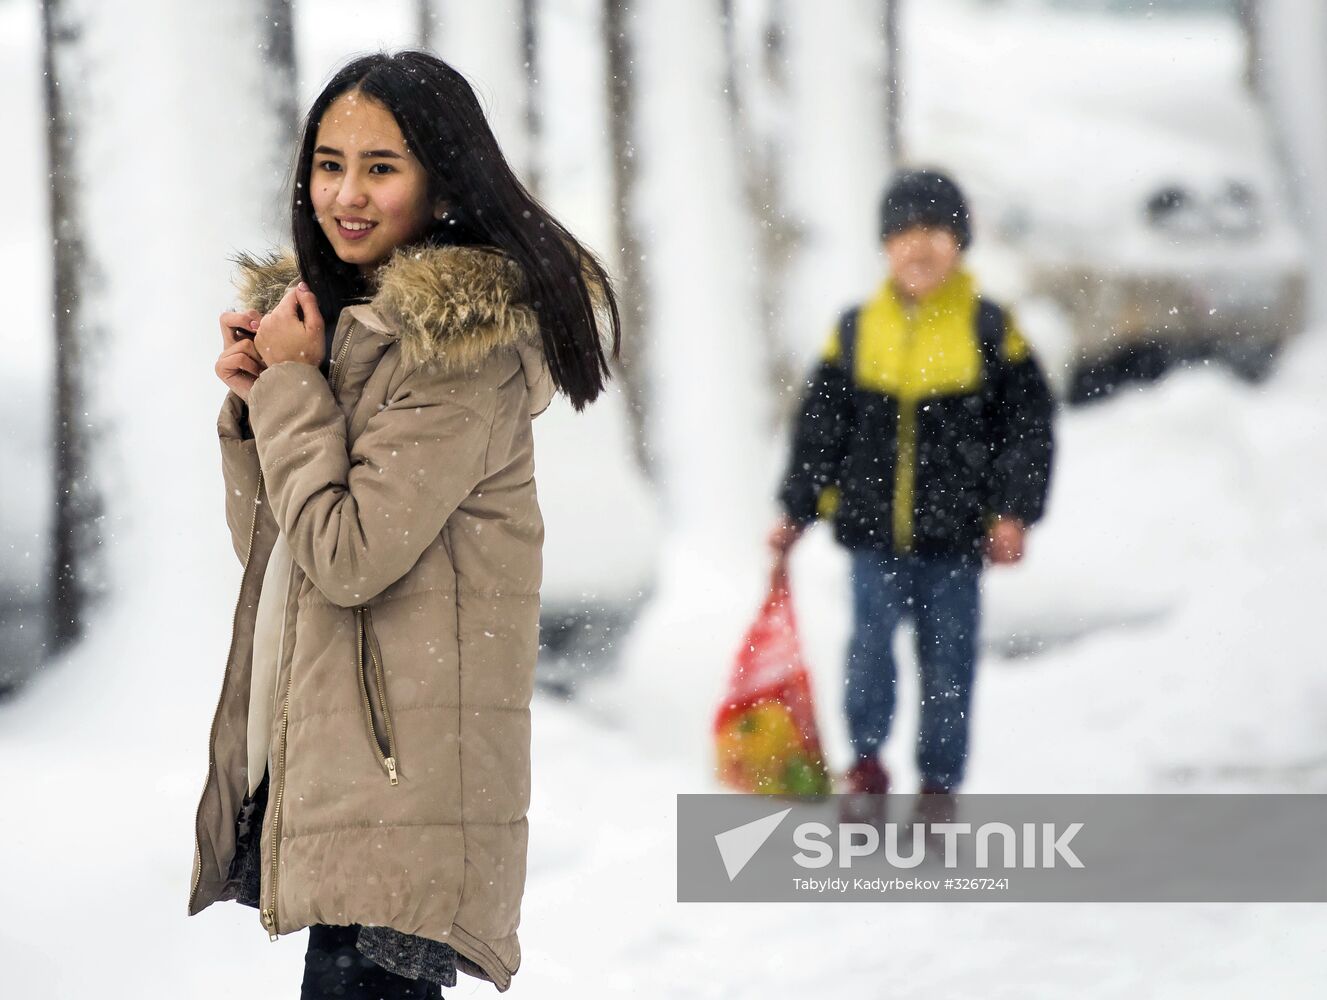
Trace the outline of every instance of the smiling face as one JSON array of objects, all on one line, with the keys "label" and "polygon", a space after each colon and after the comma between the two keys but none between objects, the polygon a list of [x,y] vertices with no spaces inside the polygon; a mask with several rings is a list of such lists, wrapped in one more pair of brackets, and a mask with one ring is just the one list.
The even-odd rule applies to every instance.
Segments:
[{"label": "smiling face", "polygon": [[395,117],[382,103],[353,89],[333,100],[320,120],[316,134],[309,189],[315,217],[338,257],[368,274],[397,248],[422,236],[441,209],[429,199],[427,172],[408,148]]},{"label": "smiling face", "polygon": [[902,231],[887,237],[884,244],[891,274],[899,293],[908,299],[918,300],[938,289],[957,269],[961,253],[957,237],[948,228],[918,225],[914,225]]}]

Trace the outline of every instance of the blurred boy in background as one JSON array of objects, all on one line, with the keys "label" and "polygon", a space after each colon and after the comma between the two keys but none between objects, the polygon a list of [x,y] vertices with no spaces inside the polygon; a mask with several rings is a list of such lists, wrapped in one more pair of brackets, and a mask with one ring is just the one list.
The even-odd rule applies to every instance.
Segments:
[{"label": "blurred boy in background", "polygon": [[896,671],[891,640],[905,614],[914,620],[921,680],[920,728],[916,752],[923,793],[948,795],[964,779],[979,622],[979,580],[984,562],[1009,565],[1022,559],[1027,529],[1043,515],[1051,472],[1053,403],[1039,364],[1006,309],[982,297],[962,261],[972,237],[968,206],[957,184],[937,171],[910,171],[899,174],[885,192],[879,221],[890,274],[870,300],[843,313],[812,373],[794,429],[790,459],[779,497],[784,514],[769,536],[779,572],[804,529],[819,518],[832,522],[836,539],[850,550],[854,619],[846,673],[845,709],[855,761],[841,781],[842,791],[884,795],[891,782],[879,756],[895,712]]}]

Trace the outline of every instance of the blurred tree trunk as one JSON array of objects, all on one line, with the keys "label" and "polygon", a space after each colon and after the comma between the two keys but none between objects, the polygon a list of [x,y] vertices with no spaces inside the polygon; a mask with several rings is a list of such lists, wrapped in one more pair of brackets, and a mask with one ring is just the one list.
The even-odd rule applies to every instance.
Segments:
[{"label": "blurred tree trunk", "polygon": [[81,638],[87,609],[105,593],[100,524],[104,506],[99,486],[90,476],[95,417],[90,411],[88,378],[93,354],[105,330],[83,307],[89,285],[99,279],[96,264],[89,256],[83,220],[79,138],[85,125],[91,81],[84,47],[85,29],[82,4],[68,0],[43,0],[43,58],[50,181],[50,228],[53,244],[53,314],[55,343],[54,500],[48,597],[48,655],[54,655]]},{"label": "blurred tree trunk", "polygon": [[292,0],[263,0],[263,19],[262,66],[265,72],[271,104],[278,121],[283,125],[292,144],[297,136],[298,114],[297,79],[294,40]]},{"label": "blurred tree trunk", "polygon": [[898,164],[905,160],[901,128],[902,116],[902,97],[901,52],[899,18],[902,0],[884,0],[884,37],[885,53],[884,66],[885,70],[884,103],[886,120],[885,127],[886,150],[890,163]]},{"label": "blurred tree trunk", "polygon": [[788,384],[795,376],[791,360],[783,346],[787,341],[781,298],[790,249],[796,237],[781,203],[780,167],[777,113],[785,83],[783,5],[780,0],[750,8],[757,17],[740,21],[735,0],[719,0],[726,58],[725,89],[728,100],[731,128],[739,163],[746,208],[756,230],[755,258],[748,263],[756,277],[766,376],[771,391]]},{"label": "blurred tree trunk", "polygon": [[623,331],[622,350],[616,374],[621,379],[628,404],[635,455],[643,471],[652,480],[654,472],[646,425],[648,413],[644,354],[650,335],[641,269],[642,237],[631,207],[636,196],[637,163],[633,124],[635,110],[633,48],[628,33],[628,0],[605,0],[601,22],[607,63],[608,130],[613,172],[613,211],[618,252],[616,277]]},{"label": "blurred tree trunk", "polygon": [[1245,54],[1245,81],[1249,89],[1259,94],[1263,88],[1259,66],[1261,54],[1260,23],[1257,0],[1238,0],[1238,12],[1245,34],[1246,41]]},{"label": "blurred tree trunk", "polygon": [[283,219],[288,210],[286,174],[295,167],[290,151],[296,148],[299,131],[298,91],[293,24],[293,0],[260,0],[262,23],[259,64],[262,77],[262,94],[269,103],[269,110],[278,130],[277,141],[271,144],[270,185],[274,219]]},{"label": "blurred tree trunk", "polygon": [[416,0],[416,22],[417,44],[422,50],[434,50],[437,27],[436,20],[437,13],[432,0]]},{"label": "blurred tree trunk", "polygon": [[538,25],[538,0],[521,0],[521,43],[525,75],[525,129],[529,151],[527,157],[526,172],[528,189],[538,196],[542,187],[537,151],[540,145],[542,127],[539,102],[537,97],[539,88],[538,59],[539,32]]}]

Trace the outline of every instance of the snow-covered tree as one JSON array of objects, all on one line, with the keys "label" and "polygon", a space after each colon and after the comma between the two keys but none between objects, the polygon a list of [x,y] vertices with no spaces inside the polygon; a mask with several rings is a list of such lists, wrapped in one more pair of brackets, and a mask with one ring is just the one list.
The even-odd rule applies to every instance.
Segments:
[{"label": "snow-covered tree", "polygon": [[[762,443],[768,402],[759,329],[755,239],[742,188],[739,158],[724,90],[726,65],[719,9],[714,0],[682,0],[666,5],[643,2],[632,5],[629,28],[635,67],[634,113],[637,175],[631,208],[652,248],[642,263],[651,335],[646,351],[650,405],[649,420],[670,529],[725,550],[753,531],[746,512],[759,505],[764,486]],[[677,72],[677,58],[686,52],[688,72]]]},{"label": "snow-covered tree", "polygon": [[821,345],[840,310],[870,290],[880,278],[877,202],[889,171],[886,133],[885,7],[877,0],[841,0],[828,4],[786,3],[787,85],[782,199],[798,236],[782,311],[791,336],[787,347],[800,364]]},{"label": "snow-covered tree", "polygon": [[534,9],[524,0],[421,0],[420,44],[435,52],[467,77],[475,88],[504,153],[520,179],[531,185],[533,160],[530,133],[530,102],[527,52]]},{"label": "snow-covered tree", "polygon": [[644,251],[639,223],[631,208],[637,175],[636,149],[632,126],[634,115],[634,66],[631,40],[627,32],[627,0],[602,0],[602,48],[606,59],[605,89],[608,105],[608,142],[612,165],[612,203],[617,251],[614,262],[619,294],[619,305],[624,334],[619,371],[629,400],[638,463],[647,473],[652,471],[645,421],[648,408],[642,352],[650,337],[641,270]]},{"label": "snow-covered tree", "polygon": [[[728,68],[717,0],[679,0],[669,5],[640,0],[627,6],[626,30],[634,67],[632,121],[635,178],[629,206],[648,251],[641,262],[650,337],[644,351],[648,393],[647,423],[663,510],[662,550],[656,591],[623,650],[624,678],[613,694],[647,743],[679,743],[700,754],[708,721],[697,705],[714,705],[723,668],[740,638],[732,626],[759,587],[758,572],[765,519],[752,513],[769,510],[769,393],[759,308],[756,237],[743,188],[739,156],[724,86]],[[662,654],[675,664],[666,676],[650,668]]]},{"label": "snow-covered tree", "polygon": [[[83,0],[47,0],[43,9],[51,184],[51,230],[56,263],[53,317],[57,360],[55,442],[57,458],[51,597],[54,650],[80,635],[92,595],[108,592],[123,600],[145,591],[154,575],[203,564],[207,551],[190,536],[172,537],[158,526],[179,523],[181,509],[200,510],[215,497],[211,481],[183,457],[198,454],[198,424],[213,421],[221,387],[210,370],[221,347],[215,317],[230,303],[227,255],[280,240],[285,228],[285,190],[293,152],[295,95],[289,0],[245,0],[195,7],[155,0],[120,7]],[[169,467],[150,480],[126,471],[143,455],[157,455]]]},{"label": "snow-covered tree", "polygon": [[1296,0],[1265,0],[1245,7],[1246,24],[1253,26],[1251,79],[1268,102],[1282,145],[1296,203],[1296,215],[1303,220],[1309,243],[1310,275],[1310,314],[1316,323],[1327,322],[1327,268],[1321,263],[1327,259],[1327,59],[1327,5]]}]

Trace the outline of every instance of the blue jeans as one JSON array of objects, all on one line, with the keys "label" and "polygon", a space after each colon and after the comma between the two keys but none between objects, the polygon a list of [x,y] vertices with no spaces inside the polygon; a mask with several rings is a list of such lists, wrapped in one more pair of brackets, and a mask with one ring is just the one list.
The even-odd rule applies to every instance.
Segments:
[{"label": "blue jeans", "polygon": [[845,681],[845,706],[851,743],[858,756],[875,755],[888,737],[895,706],[896,668],[892,647],[894,632],[905,615],[911,615],[915,625],[920,676],[921,706],[916,761],[924,783],[952,790],[962,781],[967,757],[969,710],[977,653],[980,565],[955,558],[934,558],[855,549],[851,554],[854,622]]}]

